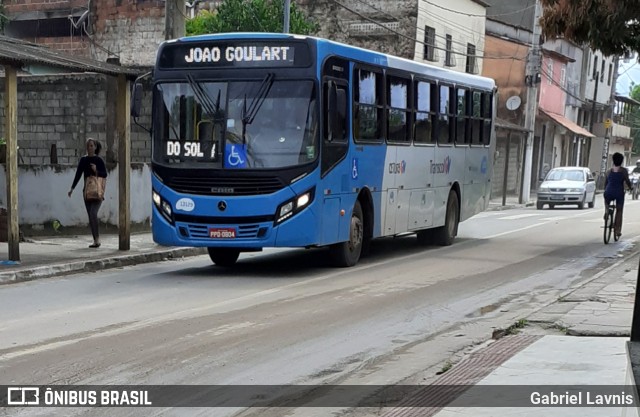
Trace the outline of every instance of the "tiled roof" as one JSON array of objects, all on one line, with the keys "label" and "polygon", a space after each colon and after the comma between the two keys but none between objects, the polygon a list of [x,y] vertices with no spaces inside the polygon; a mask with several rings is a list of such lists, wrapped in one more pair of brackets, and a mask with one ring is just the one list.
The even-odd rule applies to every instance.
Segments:
[{"label": "tiled roof", "polygon": [[4,36],[0,36],[0,65],[13,65],[20,68],[25,65],[31,65],[35,64],[45,66],[80,72],[93,72],[111,75],[118,75],[123,74],[133,76],[137,76],[147,71],[137,68],[126,67],[99,61],[88,58],[73,56],[36,44],[13,38]]}]

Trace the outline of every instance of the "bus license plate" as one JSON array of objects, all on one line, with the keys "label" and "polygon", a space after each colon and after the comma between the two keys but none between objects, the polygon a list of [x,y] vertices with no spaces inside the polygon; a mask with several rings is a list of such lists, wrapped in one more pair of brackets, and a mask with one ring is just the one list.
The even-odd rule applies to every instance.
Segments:
[{"label": "bus license plate", "polygon": [[234,228],[209,228],[209,234],[210,238],[219,239],[224,239],[235,238],[236,236],[236,232]]}]

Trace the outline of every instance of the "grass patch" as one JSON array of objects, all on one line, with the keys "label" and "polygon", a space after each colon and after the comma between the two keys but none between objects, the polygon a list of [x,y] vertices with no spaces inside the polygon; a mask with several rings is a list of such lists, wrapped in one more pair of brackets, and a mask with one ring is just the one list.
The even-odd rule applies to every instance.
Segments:
[{"label": "grass patch", "polygon": [[441,370],[436,373],[436,375],[440,375],[445,373],[452,368],[453,365],[450,361],[446,361]]}]

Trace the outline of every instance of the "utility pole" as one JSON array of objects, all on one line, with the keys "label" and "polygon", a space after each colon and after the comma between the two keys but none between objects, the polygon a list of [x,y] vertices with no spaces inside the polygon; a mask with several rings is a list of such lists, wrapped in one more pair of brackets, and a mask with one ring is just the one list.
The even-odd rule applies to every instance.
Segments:
[{"label": "utility pole", "polygon": [[538,86],[540,79],[541,51],[540,46],[541,28],[539,22],[541,15],[541,4],[539,0],[535,0],[535,9],[532,38],[532,45],[529,52],[527,62],[527,70],[525,79],[527,87],[527,97],[525,113],[525,128],[527,131],[527,136],[525,150],[524,171],[520,203],[528,203],[530,198],[531,186],[531,180],[533,160],[533,149],[535,122],[538,104]]},{"label": "utility pole", "polygon": [[165,40],[176,39],[185,36],[186,30],[185,16],[186,14],[186,5],[184,0],[165,0]]},{"label": "utility pole", "polygon": [[284,0],[284,20],[283,33],[289,33],[290,31],[290,0]]},{"label": "utility pole", "polygon": [[[603,188],[608,158],[609,154],[610,134],[612,127],[605,127],[605,136],[603,142],[602,158],[601,162],[600,173],[598,180],[598,184],[599,188]],[[608,118],[613,120],[613,116],[615,96],[615,86],[617,82],[619,59],[614,57],[615,61],[612,79],[612,86],[611,95],[609,101]],[[595,116],[595,100],[596,95],[594,93],[594,111],[592,115],[592,121]],[[597,90],[599,76],[596,79],[596,92]],[[591,130],[593,133],[593,120],[591,123],[592,128]]]}]

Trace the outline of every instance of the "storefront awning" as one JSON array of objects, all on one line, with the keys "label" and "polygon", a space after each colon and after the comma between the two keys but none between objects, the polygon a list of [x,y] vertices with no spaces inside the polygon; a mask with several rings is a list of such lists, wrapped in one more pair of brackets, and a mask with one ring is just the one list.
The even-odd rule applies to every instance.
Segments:
[{"label": "storefront awning", "polygon": [[560,125],[577,135],[591,138],[596,137],[592,133],[581,127],[574,122],[561,115],[553,113],[540,109],[542,113],[550,118],[555,122]]}]

